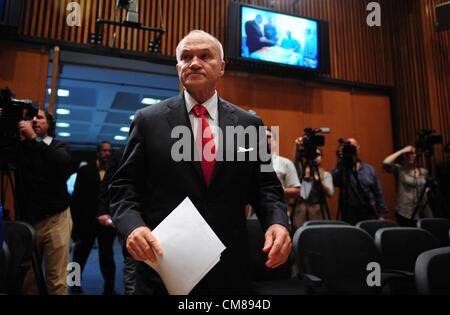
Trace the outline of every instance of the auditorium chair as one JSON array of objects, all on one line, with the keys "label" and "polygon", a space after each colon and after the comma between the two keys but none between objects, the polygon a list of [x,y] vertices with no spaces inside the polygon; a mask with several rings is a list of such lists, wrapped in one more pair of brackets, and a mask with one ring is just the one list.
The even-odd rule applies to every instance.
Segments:
[{"label": "auditorium chair", "polygon": [[379,220],[376,219],[372,220],[367,220],[361,221],[356,224],[356,227],[362,229],[368,233],[373,239],[375,236],[376,231],[380,229],[380,228],[391,227],[396,227],[398,226],[396,222],[389,220]]},{"label": "auditorium chair", "polygon": [[438,243],[435,237],[428,231],[416,228],[400,227],[393,227],[389,228],[381,228],[375,234],[375,244],[380,253],[383,260],[383,271],[397,275],[397,278],[392,278],[389,285],[390,289],[393,294],[413,294],[417,293],[415,286],[414,275],[415,265],[417,257],[422,253],[428,250],[438,247]]},{"label": "auditorium chair", "polygon": [[442,218],[426,218],[418,220],[417,225],[418,228],[426,230],[433,234],[439,242],[441,247],[450,246],[450,240],[449,236],[450,228],[450,220]]},{"label": "auditorium chair", "polygon": [[423,252],[417,259],[415,266],[415,277],[417,289],[419,294],[424,294],[428,295],[433,294],[438,294],[440,295],[445,294],[450,295],[450,247],[443,247]]},{"label": "auditorium chair", "polygon": [[338,225],[316,225],[314,226],[305,226],[300,228],[295,232],[293,241],[296,258],[302,277],[308,284],[309,293],[316,294],[380,294],[382,288],[379,286],[369,286],[367,281],[370,271],[366,270],[370,263],[376,263],[380,266],[381,262],[379,254],[376,249],[372,238],[368,233],[354,226]]}]

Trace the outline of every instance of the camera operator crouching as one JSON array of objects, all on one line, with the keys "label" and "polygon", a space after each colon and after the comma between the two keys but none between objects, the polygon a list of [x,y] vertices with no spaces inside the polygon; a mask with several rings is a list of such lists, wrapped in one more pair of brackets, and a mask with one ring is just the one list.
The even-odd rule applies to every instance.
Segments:
[{"label": "camera operator crouching", "polygon": [[360,221],[379,218],[382,219],[387,214],[388,210],[385,205],[383,193],[379,178],[373,166],[365,163],[360,158],[360,147],[358,143],[355,139],[351,138],[345,141],[341,139],[337,152],[337,164],[335,168],[332,172],[334,185],[340,188],[338,219],[345,221],[351,224],[355,224]]},{"label": "camera operator crouching", "polygon": [[[54,139],[56,122],[52,115],[47,110],[39,109],[37,115],[31,120],[23,120],[18,123],[18,128],[20,132],[20,139],[18,149],[17,169],[22,173],[18,175],[17,189],[18,193],[16,197],[20,205],[20,210],[18,214],[18,219],[31,223],[36,231],[37,245],[44,262],[45,275],[49,294],[67,294],[66,271],[69,258],[70,239],[72,227],[72,221],[69,209],[69,195],[67,191],[66,181],[70,171],[70,156],[68,144]],[[29,270],[26,276],[24,286],[24,294],[38,294],[36,282],[33,271]]]}]

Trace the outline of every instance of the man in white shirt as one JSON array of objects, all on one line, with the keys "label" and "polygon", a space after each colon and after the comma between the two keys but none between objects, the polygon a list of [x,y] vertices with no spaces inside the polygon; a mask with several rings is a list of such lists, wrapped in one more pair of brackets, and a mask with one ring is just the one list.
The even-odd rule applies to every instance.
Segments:
[{"label": "man in white shirt", "polygon": [[[268,144],[269,149],[272,154],[272,161],[275,172],[283,187],[285,199],[288,201],[288,205],[292,205],[289,203],[289,199],[295,199],[298,197],[300,190],[300,182],[294,165],[292,161],[278,154],[278,135],[268,127],[266,134],[267,134]],[[288,211],[289,217],[291,212],[291,207],[288,207]]]}]

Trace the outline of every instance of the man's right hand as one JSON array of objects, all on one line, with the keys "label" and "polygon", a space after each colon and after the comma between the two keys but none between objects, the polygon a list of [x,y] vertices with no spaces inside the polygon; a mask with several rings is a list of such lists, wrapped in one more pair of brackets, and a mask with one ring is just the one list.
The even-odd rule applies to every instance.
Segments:
[{"label": "man's right hand", "polygon": [[126,241],[126,246],[127,250],[135,260],[140,261],[144,261],[148,260],[152,262],[156,262],[155,252],[159,256],[163,256],[163,251],[157,240],[148,227],[139,227],[132,231],[129,235]]}]

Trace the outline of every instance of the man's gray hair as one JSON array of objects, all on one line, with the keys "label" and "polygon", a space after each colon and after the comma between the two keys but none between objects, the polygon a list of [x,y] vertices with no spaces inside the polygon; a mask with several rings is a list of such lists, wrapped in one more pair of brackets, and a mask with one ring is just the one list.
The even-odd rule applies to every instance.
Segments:
[{"label": "man's gray hair", "polygon": [[225,59],[224,58],[224,52],[223,47],[221,43],[217,38],[210,34],[202,30],[191,30],[178,44],[176,50],[176,58],[178,62],[180,61],[181,51],[181,45],[184,40],[189,36],[193,34],[201,34],[209,36],[216,44],[218,46],[220,53],[221,60]]}]

